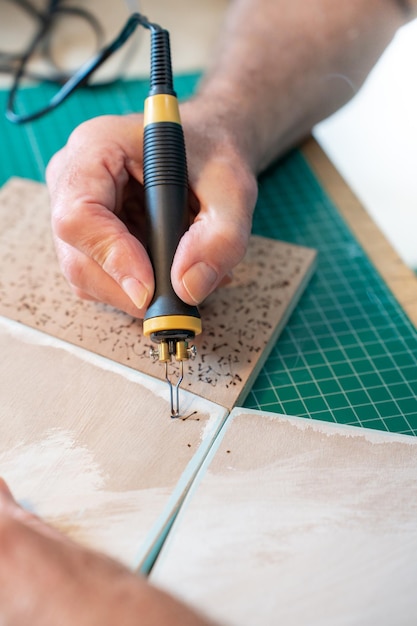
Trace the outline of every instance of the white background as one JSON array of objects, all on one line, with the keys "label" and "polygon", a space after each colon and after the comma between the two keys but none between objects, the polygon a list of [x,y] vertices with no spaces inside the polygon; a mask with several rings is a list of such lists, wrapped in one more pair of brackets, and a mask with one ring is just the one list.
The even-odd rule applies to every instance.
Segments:
[{"label": "white background", "polygon": [[315,129],[315,136],[405,262],[413,268],[417,268],[417,19],[400,30],[368,78],[360,93],[340,111]]}]

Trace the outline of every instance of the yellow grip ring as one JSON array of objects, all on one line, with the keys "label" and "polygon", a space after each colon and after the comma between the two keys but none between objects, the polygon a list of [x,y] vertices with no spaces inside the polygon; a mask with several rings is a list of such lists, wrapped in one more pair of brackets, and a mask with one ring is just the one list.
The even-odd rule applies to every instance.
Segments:
[{"label": "yellow grip ring", "polygon": [[171,122],[181,124],[178,102],[177,98],[175,96],[168,94],[157,94],[159,95],[150,96],[145,100],[144,111],[144,127],[151,123],[164,122]]},{"label": "yellow grip ring", "polygon": [[200,334],[202,331],[201,319],[193,316],[177,315],[171,315],[167,316],[157,316],[143,321],[143,332],[146,337],[153,333],[163,331],[168,331],[183,330],[192,332],[196,335]]}]

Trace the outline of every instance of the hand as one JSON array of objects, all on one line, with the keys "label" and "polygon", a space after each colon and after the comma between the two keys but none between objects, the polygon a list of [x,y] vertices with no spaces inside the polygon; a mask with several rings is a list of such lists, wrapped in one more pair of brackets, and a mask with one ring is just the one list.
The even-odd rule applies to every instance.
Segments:
[{"label": "hand", "polygon": [[[73,132],[66,146],[52,158],[47,170],[47,179],[51,200],[53,237],[62,271],[78,296],[108,303],[136,317],[143,317],[154,291],[153,271],[145,249],[142,175],[142,115],[100,117],[84,123]],[[227,277],[246,252],[257,191],[256,179],[225,130],[215,120],[210,126],[210,115],[191,102],[183,105],[181,113],[187,148],[192,223],[180,242],[172,265],[171,280],[178,297],[190,304],[198,304]]]},{"label": "hand", "polygon": [[133,574],[121,565],[109,558],[81,547],[18,506],[4,481],[0,478],[0,625],[5,626],[19,626],[29,624],[33,626],[74,626],[115,626],[120,624],[140,626],[209,626],[208,622],[166,594],[149,585],[144,579]]}]

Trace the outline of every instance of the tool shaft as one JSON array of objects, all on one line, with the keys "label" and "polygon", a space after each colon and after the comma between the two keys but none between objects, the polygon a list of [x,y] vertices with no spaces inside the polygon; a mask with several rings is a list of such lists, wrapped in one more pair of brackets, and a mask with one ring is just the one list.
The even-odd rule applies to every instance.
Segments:
[{"label": "tool shaft", "polygon": [[145,318],[164,315],[196,315],[196,309],[184,303],[174,292],[170,278],[173,259],[179,242],[188,227],[188,196],[187,173],[184,138],[180,124],[173,122],[156,122],[146,126],[144,133],[144,182],[148,237],[148,250],[154,271],[156,287],[154,297]]},{"label": "tool shaft", "polygon": [[[179,416],[179,387],[183,378],[183,361],[194,357],[195,351],[187,342],[201,332],[201,320],[197,307],[185,303],[176,295],[171,282],[171,268],[179,242],[189,226],[187,165],[184,135],[180,120],[178,102],[173,88],[170,64],[169,39],[167,31],[154,31],[152,35],[152,64],[150,93],[145,103],[144,126],[144,184],[148,250],[155,277],[155,291],[153,299],[145,315],[143,326],[144,334],[159,344],[158,351],[152,350],[152,354],[157,353],[160,362],[165,363],[166,379],[170,387],[171,417]],[[168,364],[173,356],[180,364],[180,376],[177,383],[173,385],[168,377]]]}]

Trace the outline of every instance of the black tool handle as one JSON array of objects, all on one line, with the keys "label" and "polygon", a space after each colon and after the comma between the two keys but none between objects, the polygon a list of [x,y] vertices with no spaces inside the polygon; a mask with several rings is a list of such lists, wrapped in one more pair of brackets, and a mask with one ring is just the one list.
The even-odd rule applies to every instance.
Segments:
[{"label": "black tool handle", "polygon": [[172,263],[179,241],[189,226],[187,169],[184,137],[181,124],[172,122],[156,122],[146,126],[144,130],[144,177],[145,201],[148,229],[148,251],[154,269],[156,289],[154,297],[144,319],[157,316],[180,315],[199,317],[198,309],[185,303],[175,294],[170,277]]},{"label": "black tool handle", "polygon": [[151,39],[151,82],[149,95],[145,103],[143,156],[145,205],[147,219],[148,251],[153,266],[155,278],[155,294],[144,318],[144,335],[150,335],[154,341],[183,340],[201,332],[201,322],[197,307],[186,304],[176,295],[171,282],[171,269],[175,253],[179,242],[189,225],[188,208],[188,183],[185,141],[179,113],[178,101],[173,87],[169,35],[167,31],[153,27]]}]

